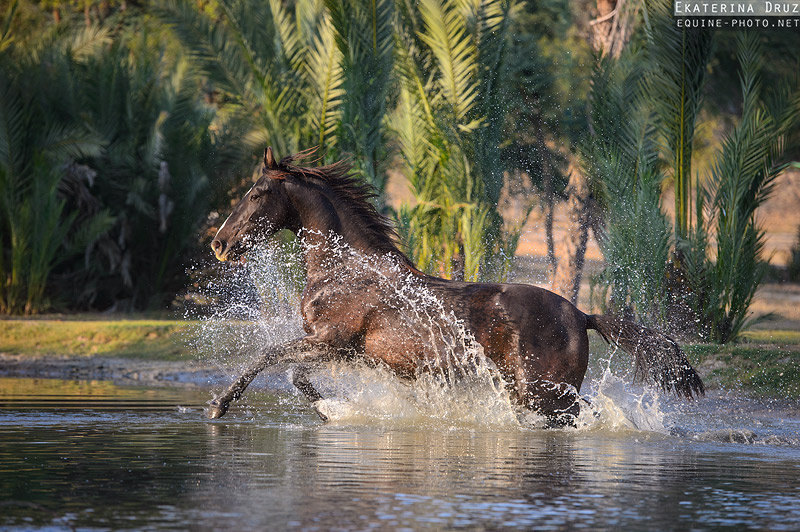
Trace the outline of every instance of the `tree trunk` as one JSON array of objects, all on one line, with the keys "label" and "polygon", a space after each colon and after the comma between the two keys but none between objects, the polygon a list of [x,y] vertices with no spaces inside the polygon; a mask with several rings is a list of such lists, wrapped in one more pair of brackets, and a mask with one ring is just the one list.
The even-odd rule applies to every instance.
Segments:
[{"label": "tree trunk", "polygon": [[592,29],[592,46],[604,56],[618,57],[631,35],[640,4],[640,2],[634,2],[630,5],[624,0],[597,0],[597,7],[598,17],[590,22]]},{"label": "tree trunk", "polygon": [[545,230],[547,249],[548,277],[552,279],[555,275],[555,273],[558,263],[555,253],[555,247],[553,231],[554,201],[552,190],[551,190],[549,195],[546,196],[545,211]]},{"label": "tree trunk", "polygon": [[594,200],[590,195],[585,176],[577,168],[573,168],[570,174],[567,190],[568,197],[569,223],[569,228],[564,238],[564,245],[567,256],[558,261],[552,281],[551,290],[561,295],[576,305],[581,281],[589,233],[596,204]]},{"label": "tree trunk", "polygon": [[[601,244],[605,234],[603,214],[592,195],[585,174],[573,165],[567,187],[569,216],[570,225],[564,240],[566,255],[556,266],[551,285],[552,290],[560,294],[575,304],[578,297],[590,228],[597,242]],[[639,8],[639,2],[634,2],[632,6],[627,5],[626,0],[597,0],[598,17],[590,22],[592,38],[591,45],[605,56],[618,57],[628,40]]]},{"label": "tree trunk", "polygon": [[549,151],[544,141],[543,133],[540,129],[539,136],[540,152],[542,155],[542,190],[544,198],[545,232],[547,248],[548,278],[553,279],[557,266],[557,260],[555,254],[555,249],[553,231],[554,201],[553,180],[553,170],[551,164]]}]

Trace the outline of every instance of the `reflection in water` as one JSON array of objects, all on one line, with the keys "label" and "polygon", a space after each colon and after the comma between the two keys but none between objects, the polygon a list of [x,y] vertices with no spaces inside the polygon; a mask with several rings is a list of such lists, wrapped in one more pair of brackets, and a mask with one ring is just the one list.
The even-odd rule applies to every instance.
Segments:
[{"label": "reflection in water", "polygon": [[[800,528],[800,448],[783,428],[779,445],[755,444],[720,443],[697,436],[719,430],[722,408],[716,414],[679,411],[692,434],[677,436],[656,432],[600,426],[585,430],[546,431],[517,427],[376,423],[320,424],[299,398],[253,393],[249,407],[232,411],[224,421],[205,422],[201,408],[207,393],[167,390],[118,389],[105,383],[63,389],[18,381],[12,394],[10,381],[0,379],[0,527],[269,529],[476,528],[520,527],[541,529],[630,527],[639,529],[741,527],[790,530]],[[749,431],[773,423],[797,431],[797,409],[763,410],[761,405],[739,402],[736,414],[750,420]]]}]

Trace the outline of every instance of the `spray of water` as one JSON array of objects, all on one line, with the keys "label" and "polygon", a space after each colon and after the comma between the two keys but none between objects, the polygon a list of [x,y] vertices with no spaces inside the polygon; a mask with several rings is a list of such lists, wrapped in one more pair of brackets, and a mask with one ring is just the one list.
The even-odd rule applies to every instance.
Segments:
[{"label": "spray of water", "polygon": [[[362,423],[371,421],[442,426],[470,426],[517,428],[542,427],[546,418],[530,411],[521,411],[512,404],[504,382],[493,362],[484,356],[483,349],[464,325],[418,277],[411,274],[390,257],[360,255],[334,235],[327,237],[334,263],[347,263],[347,268],[332,268],[331,273],[344,290],[366,277],[376,281],[401,316],[394,332],[402,337],[434,347],[435,355],[422,361],[414,380],[401,379],[386,368],[357,363],[329,363],[315,370],[312,380],[325,399],[314,405],[334,423]],[[215,303],[211,314],[199,320],[195,345],[202,356],[233,377],[264,349],[304,335],[300,313],[300,297],[304,273],[302,257],[320,239],[309,239],[307,234],[288,244],[262,243],[249,252],[246,264],[233,266],[208,286],[209,296]],[[647,389],[635,391],[612,372],[608,363],[600,378],[587,384],[577,425],[577,430],[627,430],[668,431],[657,392]],[[277,368],[280,383],[288,387],[292,368]]]},{"label": "spray of water", "polygon": [[632,386],[629,379],[621,377],[612,370],[612,360],[618,353],[617,349],[608,352],[608,357],[601,361],[601,375],[596,379],[586,383],[584,397],[587,402],[581,410],[577,423],[578,427],[588,430],[609,430],[616,431],[623,430],[646,431],[664,433],[669,432],[669,424],[663,408],[665,398],[654,388]]}]

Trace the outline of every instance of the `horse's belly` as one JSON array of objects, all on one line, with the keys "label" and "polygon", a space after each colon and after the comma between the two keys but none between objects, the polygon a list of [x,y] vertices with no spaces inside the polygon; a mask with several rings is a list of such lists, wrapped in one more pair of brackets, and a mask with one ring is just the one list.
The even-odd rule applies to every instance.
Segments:
[{"label": "horse's belly", "polygon": [[427,348],[418,339],[405,337],[391,331],[378,330],[370,332],[365,338],[364,349],[364,355],[367,361],[377,364],[384,364],[403,377],[412,378],[416,375],[420,362],[425,360]]}]

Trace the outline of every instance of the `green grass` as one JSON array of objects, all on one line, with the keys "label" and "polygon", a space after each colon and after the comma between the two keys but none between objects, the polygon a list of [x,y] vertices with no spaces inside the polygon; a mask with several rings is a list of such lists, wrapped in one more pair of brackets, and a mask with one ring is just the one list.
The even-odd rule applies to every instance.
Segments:
[{"label": "green grass", "polygon": [[712,344],[697,344],[684,346],[691,363],[696,367],[708,385],[728,389],[741,389],[751,395],[800,399],[800,336],[794,331],[759,331],[757,335],[748,336],[748,342],[739,344],[730,344],[723,346]]},{"label": "green grass", "polygon": [[190,358],[187,348],[186,338],[194,322],[177,320],[136,319],[97,319],[86,315],[67,318],[12,319],[0,320],[0,353],[31,356],[102,356],[139,359],[168,360],[181,360]]},{"label": "green grass", "polygon": [[766,344],[789,344],[800,345],[800,331],[792,330],[753,330],[751,331],[745,331],[742,335],[747,342]]},{"label": "green grass", "polygon": [[[149,315],[130,315],[114,319],[97,315],[51,316],[28,319],[0,319],[0,353],[36,357],[52,356],[129,358],[139,360],[189,360],[198,356],[188,346],[198,322],[181,320],[157,319]],[[740,389],[748,393],[764,396],[800,398],[800,331],[765,330],[748,332],[743,343],[720,346],[715,344],[686,344],[684,348],[691,363],[697,368],[707,385],[712,388]],[[595,335],[590,335],[593,360],[608,347]]]}]

